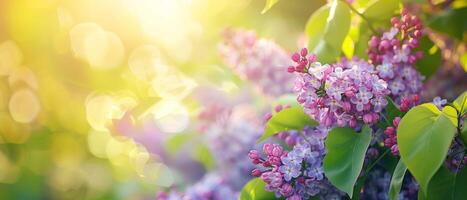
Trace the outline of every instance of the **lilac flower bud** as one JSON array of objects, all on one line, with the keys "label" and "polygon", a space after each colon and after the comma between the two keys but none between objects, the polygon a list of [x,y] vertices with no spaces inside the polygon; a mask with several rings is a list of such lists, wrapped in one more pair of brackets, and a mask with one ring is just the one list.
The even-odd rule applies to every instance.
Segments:
[{"label": "lilac flower bud", "polygon": [[283,140],[285,140],[289,135],[289,133],[285,131],[279,133],[278,132],[277,137]]},{"label": "lilac flower bud", "polygon": [[394,127],[387,127],[384,132],[387,136],[392,137],[395,135],[395,131]]},{"label": "lilac flower bud", "polygon": [[297,63],[300,62],[300,55],[298,53],[294,53],[293,55],[292,53],[291,59],[295,62]]},{"label": "lilac flower bud", "polygon": [[394,25],[401,22],[399,20],[397,17],[392,17],[391,20],[391,24]]},{"label": "lilac flower bud", "polygon": [[371,48],[376,48],[378,46],[379,42],[380,42],[378,37],[374,36],[370,39],[370,40],[368,44]]},{"label": "lilac flower bud", "polygon": [[285,139],[286,144],[290,146],[294,146],[296,143],[295,139],[293,138],[295,137],[289,136]]},{"label": "lilac flower bud", "polygon": [[263,150],[266,155],[272,155],[273,145],[274,144],[267,143],[263,145]]},{"label": "lilac flower bud", "polygon": [[292,186],[291,185],[286,183],[287,184],[283,184],[280,191],[281,194],[286,197],[292,195],[294,191]]},{"label": "lilac flower bud", "polygon": [[351,90],[349,90],[345,92],[346,97],[351,98],[355,95],[355,92]]},{"label": "lilac flower bud", "polygon": [[260,177],[262,174],[262,172],[258,169],[253,169],[251,173],[252,176],[256,177]]},{"label": "lilac flower bud", "polygon": [[414,30],[414,37],[418,37],[417,38],[422,36],[422,32],[420,30],[416,30],[415,32]]},{"label": "lilac flower bud", "polygon": [[308,52],[307,48],[302,48],[300,54],[302,57],[306,57],[308,54]]},{"label": "lilac flower bud", "polygon": [[275,144],[274,143],[272,151],[272,155],[278,157],[282,155],[283,154],[283,150],[282,146]]},{"label": "lilac flower bud", "polygon": [[399,155],[399,149],[397,145],[393,145],[391,148],[391,153],[394,155]]},{"label": "lilac flower bud", "polygon": [[268,158],[267,162],[271,164],[272,165],[277,166],[281,164],[281,160],[280,158],[281,154],[280,156],[268,156]]},{"label": "lilac flower bud", "polygon": [[280,112],[283,108],[283,106],[281,105],[277,105],[275,108],[275,112]]},{"label": "lilac flower bud", "polygon": [[390,46],[390,42],[387,40],[382,40],[379,45],[379,50],[382,51],[388,50]]},{"label": "lilac flower bud", "polygon": [[350,112],[351,108],[351,106],[350,102],[343,102],[342,106],[344,111],[346,112]]},{"label": "lilac flower bud", "polygon": [[396,127],[398,127],[399,124],[401,119],[400,117],[395,117],[393,121],[393,125]]},{"label": "lilac flower bud", "polygon": [[366,114],[363,116],[363,120],[365,124],[371,124],[373,120],[373,118],[371,114]]},{"label": "lilac flower bud", "polygon": [[251,150],[248,154],[249,158],[252,160],[256,160],[260,158],[259,154],[257,150]]},{"label": "lilac flower bud", "polygon": [[311,54],[308,59],[310,63],[314,63],[316,60],[316,55],[315,54]]}]

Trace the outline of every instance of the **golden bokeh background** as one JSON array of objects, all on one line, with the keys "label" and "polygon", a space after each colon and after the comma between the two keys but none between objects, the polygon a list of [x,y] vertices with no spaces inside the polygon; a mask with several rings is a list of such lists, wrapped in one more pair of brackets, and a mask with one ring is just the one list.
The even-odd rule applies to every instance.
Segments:
[{"label": "golden bokeh background", "polygon": [[[208,85],[233,94],[243,83],[224,66],[217,50],[222,30],[229,27],[239,27],[256,30],[261,36],[273,39],[290,51],[296,48],[307,18],[324,1],[283,1],[278,4],[282,9],[273,9],[264,15],[260,14],[265,2],[260,0],[21,0],[0,0],[0,199],[153,199],[157,191],[184,181],[183,176],[163,161],[158,153],[160,148],[165,148],[166,139],[193,129],[200,104],[192,97],[193,91],[200,87]],[[133,138],[143,136],[148,143],[142,144]],[[154,126],[144,126],[149,120]]]}]

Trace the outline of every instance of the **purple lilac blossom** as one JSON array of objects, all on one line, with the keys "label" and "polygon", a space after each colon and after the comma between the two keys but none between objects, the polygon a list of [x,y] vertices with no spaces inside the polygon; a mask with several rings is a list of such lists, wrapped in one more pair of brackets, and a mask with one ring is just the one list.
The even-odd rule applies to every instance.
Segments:
[{"label": "purple lilac blossom", "polygon": [[279,96],[288,93],[292,93],[293,79],[291,75],[287,73],[283,73],[291,63],[287,52],[274,42],[263,38],[258,38],[255,32],[252,31],[228,29],[223,32],[224,40],[219,46],[220,53],[223,58],[225,63],[239,75],[243,79],[251,82],[264,94],[271,97]]},{"label": "purple lilac blossom", "polygon": [[303,135],[306,139],[300,137],[296,144],[290,152],[284,151],[282,147],[276,144],[264,144],[263,149],[266,158],[261,158],[260,153],[255,150],[250,151],[249,156],[253,163],[258,167],[252,171],[252,175],[260,177],[267,185],[266,190],[276,193],[276,197],[284,197],[288,200],[299,199],[308,199],[314,196],[324,199],[337,199],[342,198],[344,194],[337,189],[328,181],[324,175],[323,164],[323,159],[326,152],[324,142],[330,128],[322,127],[305,127],[303,131]]},{"label": "purple lilac blossom", "polygon": [[379,78],[373,66],[365,61],[357,59],[348,60],[343,58],[340,62],[332,65],[316,63],[311,63],[304,73],[299,73],[295,85],[295,90],[298,95],[297,100],[303,106],[306,113],[316,120],[322,125],[328,127],[341,126],[339,127],[349,126],[353,128],[357,128],[357,122],[362,121],[366,124],[375,124],[379,119],[378,113],[383,110],[387,103],[385,96],[389,94],[388,85],[383,79]]},{"label": "purple lilac blossom", "polygon": [[389,31],[383,33],[382,37],[373,36],[369,42],[368,54],[370,62],[376,66],[376,70],[380,78],[384,79],[387,83],[390,90],[390,95],[398,104],[402,97],[410,95],[419,95],[421,91],[424,78],[415,68],[414,63],[424,55],[420,50],[417,53],[415,49],[419,47],[419,41],[422,35],[422,27],[419,18],[410,14],[405,10],[403,10],[400,18],[395,17],[391,19],[392,27]]}]

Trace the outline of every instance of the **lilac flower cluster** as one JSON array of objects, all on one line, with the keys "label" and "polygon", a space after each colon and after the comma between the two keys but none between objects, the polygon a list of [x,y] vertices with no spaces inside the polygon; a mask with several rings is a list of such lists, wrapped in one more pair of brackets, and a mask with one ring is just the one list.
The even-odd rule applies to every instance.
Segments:
[{"label": "lilac flower cluster", "polygon": [[[376,167],[374,170],[370,171],[366,178],[364,186],[362,191],[360,195],[360,199],[365,200],[385,200],[389,199],[388,193],[391,179],[391,174],[382,167]],[[418,186],[414,178],[409,174],[404,178],[401,190],[397,199],[402,200],[406,200],[417,199],[418,191]]]},{"label": "lilac flower cluster", "polygon": [[423,56],[423,52],[419,51],[415,52],[415,50],[419,45],[419,41],[422,35],[422,28],[420,20],[417,16],[412,15],[407,12],[407,10],[402,10],[400,18],[395,17],[391,19],[392,27],[389,31],[384,33],[381,37],[375,36],[372,37],[369,42],[368,55],[370,62],[375,65],[379,76],[386,81],[391,92],[391,96],[397,101],[401,101],[401,97],[408,95],[419,94],[422,88],[422,81],[424,78],[414,67],[415,62]]},{"label": "lilac flower cluster", "polygon": [[[306,50],[302,50],[301,54],[296,53],[291,57],[296,61],[299,74],[294,88],[298,95],[297,100],[304,108],[305,112],[326,127],[338,126],[342,127],[349,126],[353,128],[357,128],[357,122],[362,121],[366,124],[374,124],[379,121],[379,117],[378,113],[382,111],[388,103],[384,96],[389,94],[388,86],[386,82],[378,76],[374,66],[365,61],[357,59],[348,60],[344,58],[339,62],[332,65],[327,64],[323,65],[317,62],[311,62],[313,58],[307,59],[305,54]],[[306,63],[306,68],[301,67]]]},{"label": "lilac flower cluster", "polygon": [[161,192],[157,194],[156,199],[159,200],[236,200],[238,197],[238,192],[232,189],[228,183],[227,185],[225,181],[219,174],[212,173],[205,175],[202,180],[191,186],[187,188],[185,193],[179,193],[175,191],[165,192]]},{"label": "lilac flower cluster", "polygon": [[291,88],[293,84],[292,80],[292,76],[286,73],[280,73],[286,70],[290,63],[287,53],[278,45],[272,41],[258,38],[256,34],[251,31],[227,29],[224,33],[224,41],[220,44],[219,49],[225,63],[244,79],[253,82],[258,89],[268,96],[277,96],[292,92]]},{"label": "lilac flower cluster", "polygon": [[214,156],[219,173],[225,175],[225,177],[237,177],[227,180],[235,189],[239,189],[251,178],[248,174],[254,166],[244,157],[249,151],[244,147],[254,147],[257,139],[261,134],[262,129],[260,120],[257,120],[257,114],[253,108],[249,106],[238,105],[232,108],[228,116],[212,123],[205,130],[204,134],[205,134],[208,147]]},{"label": "lilac flower cluster", "polygon": [[303,131],[306,139],[301,138],[291,151],[286,153],[279,144],[264,144],[263,151],[265,155],[265,160],[261,157],[259,152],[255,150],[250,151],[249,156],[252,162],[258,166],[257,168],[252,171],[252,175],[259,177],[267,184],[266,189],[267,190],[275,193],[277,197],[284,197],[288,200],[294,200],[307,199],[313,196],[318,196],[324,198],[339,197],[343,194],[331,185],[324,175],[323,164],[323,160],[325,153],[324,140],[330,129],[322,127],[306,127]]}]

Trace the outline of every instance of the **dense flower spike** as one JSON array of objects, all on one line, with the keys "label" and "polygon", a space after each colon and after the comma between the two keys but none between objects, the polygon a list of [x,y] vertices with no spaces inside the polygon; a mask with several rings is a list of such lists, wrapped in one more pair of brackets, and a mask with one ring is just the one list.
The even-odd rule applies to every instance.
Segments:
[{"label": "dense flower spike", "polygon": [[338,63],[331,65],[314,62],[314,57],[306,58],[306,50],[302,50],[302,55],[292,56],[297,65],[294,70],[299,73],[295,86],[295,90],[298,94],[297,100],[304,108],[307,113],[326,127],[339,126],[349,126],[356,129],[358,121],[362,121],[366,124],[374,124],[379,121],[379,117],[378,113],[384,109],[387,104],[385,97],[390,93],[387,83],[382,79],[378,77],[377,72],[372,65],[362,60],[356,59],[349,60],[343,59]]},{"label": "dense flower spike", "polygon": [[303,131],[304,139],[300,137],[296,144],[290,152],[285,152],[279,144],[264,144],[263,149],[264,158],[261,157],[259,152],[255,150],[250,151],[248,155],[253,164],[259,166],[250,173],[254,176],[259,177],[267,184],[266,189],[275,193],[277,197],[284,197],[288,200],[299,199],[307,199],[313,196],[319,196],[325,199],[332,198],[338,198],[343,195],[328,182],[324,175],[323,164],[323,160],[325,153],[324,140],[330,129],[322,127],[306,127]]},{"label": "dense flower spike", "polygon": [[272,41],[264,39],[258,38],[254,32],[250,31],[227,29],[224,33],[224,42],[219,46],[219,50],[223,58],[225,63],[244,79],[252,82],[265,94],[269,96],[277,96],[292,92],[293,80],[292,76],[286,73],[283,73],[291,63],[286,52],[282,48]]},{"label": "dense flower spike", "polygon": [[373,36],[369,42],[368,55],[370,62],[375,65],[379,76],[386,81],[391,92],[391,95],[398,103],[403,96],[419,94],[422,87],[422,81],[424,78],[414,67],[415,62],[423,56],[423,52],[414,50],[419,47],[419,41],[422,35],[422,28],[420,20],[418,17],[410,14],[405,10],[403,10],[400,18],[395,17],[391,19],[392,27],[389,31],[384,33],[381,37]]}]

